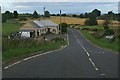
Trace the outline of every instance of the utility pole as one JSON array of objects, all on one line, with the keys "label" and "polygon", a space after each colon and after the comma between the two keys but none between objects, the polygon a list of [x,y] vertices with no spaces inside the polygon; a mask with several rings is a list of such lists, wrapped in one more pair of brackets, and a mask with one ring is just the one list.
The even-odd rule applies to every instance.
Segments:
[{"label": "utility pole", "polygon": [[64,17],[64,24],[65,22],[65,15]]},{"label": "utility pole", "polygon": [[45,21],[45,6],[44,8],[44,14],[43,15]]},{"label": "utility pole", "polygon": [[111,18],[111,24],[113,30],[113,11],[112,9]]},{"label": "utility pole", "polygon": [[60,35],[62,33],[61,22],[61,9],[60,12]]}]

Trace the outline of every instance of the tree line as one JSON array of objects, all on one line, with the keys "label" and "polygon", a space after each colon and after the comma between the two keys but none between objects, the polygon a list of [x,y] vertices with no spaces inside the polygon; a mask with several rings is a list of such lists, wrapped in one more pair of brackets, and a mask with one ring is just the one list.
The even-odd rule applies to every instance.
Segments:
[{"label": "tree line", "polygon": [[[101,14],[101,11],[97,9],[95,9],[91,12],[89,13],[85,12],[87,13],[78,14],[74,14],[70,15],[63,13],[65,14],[61,14],[61,15],[62,16],[64,17],[65,16],[79,18],[87,18],[91,17],[91,14],[95,14],[93,15],[98,19],[102,20],[111,19],[112,18],[114,20],[119,20],[120,22],[120,17],[119,19],[120,13],[116,14],[112,12],[114,11],[109,11],[109,12],[105,14]],[[51,16],[60,16],[60,15],[60,14],[51,14]]]},{"label": "tree line", "polygon": [[[9,12],[11,11],[7,11],[4,13],[2,13],[2,22],[6,22],[7,20],[19,18],[25,18],[27,16],[21,16],[23,17],[19,16],[19,15],[17,11]],[[29,15],[29,17],[34,18],[46,17],[50,17],[50,12],[49,11],[45,11],[44,14],[44,15],[37,14],[39,13],[36,11],[34,11],[33,14],[31,14],[27,13],[22,15]]]},{"label": "tree line", "polygon": [[[111,11],[110,11],[106,14],[101,14],[101,11],[97,9],[95,9],[91,12],[89,13],[85,12],[87,13],[76,15],[78,14],[72,14],[71,16],[67,14],[63,13],[65,14],[61,14],[61,16],[66,17],[66,16],[70,17],[83,18],[88,18],[90,19],[85,22],[87,24],[91,23],[89,20],[93,21],[96,25],[97,24],[96,19],[107,20],[111,20],[109,19],[116,20],[120,21],[120,17],[119,19],[120,13],[116,14]],[[13,13],[9,11],[6,11],[6,12],[2,14],[2,22],[5,22],[10,19],[14,19],[19,17],[20,19],[20,17],[17,11],[13,11]],[[60,14],[50,14],[50,12],[49,11],[45,11],[44,14],[45,15],[41,15],[37,13],[39,12],[35,11],[34,10],[33,14],[30,14],[29,17],[35,18],[44,17],[48,17],[49,18],[51,16],[60,16]]]}]

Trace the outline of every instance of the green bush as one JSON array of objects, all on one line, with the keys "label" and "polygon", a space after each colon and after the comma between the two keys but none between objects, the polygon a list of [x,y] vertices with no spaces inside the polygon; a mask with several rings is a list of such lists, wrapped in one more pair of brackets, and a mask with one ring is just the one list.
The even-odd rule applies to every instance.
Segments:
[{"label": "green bush", "polygon": [[113,30],[109,29],[106,29],[105,32],[104,36],[105,35],[113,35],[114,34]]},{"label": "green bush", "polygon": [[67,33],[67,23],[61,23],[61,29],[62,33]]},{"label": "green bush", "polygon": [[54,38],[53,40],[52,38],[52,42],[64,44],[64,42],[67,42],[62,38]]},{"label": "green bush", "polygon": [[92,14],[88,17],[90,18],[85,21],[85,25],[93,26],[94,25],[98,25],[98,23],[95,15],[93,14]]}]

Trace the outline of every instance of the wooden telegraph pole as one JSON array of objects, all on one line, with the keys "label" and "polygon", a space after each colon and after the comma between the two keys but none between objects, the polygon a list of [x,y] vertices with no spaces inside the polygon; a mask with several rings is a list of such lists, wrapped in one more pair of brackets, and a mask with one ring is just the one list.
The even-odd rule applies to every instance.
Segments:
[{"label": "wooden telegraph pole", "polygon": [[44,8],[44,14],[43,15],[45,21],[45,6]]},{"label": "wooden telegraph pole", "polygon": [[61,24],[61,9],[60,12],[60,34],[62,33],[61,29],[62,31]]}]

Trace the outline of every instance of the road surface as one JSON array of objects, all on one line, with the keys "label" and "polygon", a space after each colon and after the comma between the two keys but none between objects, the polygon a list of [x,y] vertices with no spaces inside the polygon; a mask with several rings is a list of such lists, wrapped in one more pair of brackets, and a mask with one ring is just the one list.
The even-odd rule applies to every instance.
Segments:
[{"label": "road surface", "polygon": [[100,48],[99,48],[95,46],[84,38],[77,29],[68,28],[68,31],[69,45],[65,48],[61,50],[49,53],[49,54],[42,55],[35,58],[30,59],[22,62],[11,67],[7,69],[3,70],[3,78],[117,78],[118,76],[118,54],[117,54],[114,52]]}]

